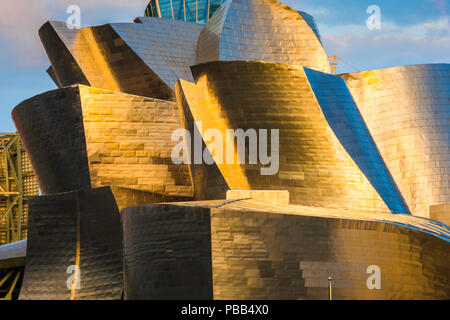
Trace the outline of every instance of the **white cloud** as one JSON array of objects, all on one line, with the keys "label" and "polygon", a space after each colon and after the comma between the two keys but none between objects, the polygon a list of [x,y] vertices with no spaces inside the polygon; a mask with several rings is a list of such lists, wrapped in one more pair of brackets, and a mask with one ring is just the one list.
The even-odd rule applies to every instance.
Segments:
[{"label": "white cloud", "polygon": [[[73,5],[77,5],[81,8],[82,22],[83,26],[93,25],[101,23],[111,17],[111,12],[115,12],[115,17],[125,21],[131,22],[136,16],[142,15],[147,4],[148,0],[59,0],[16,0],[12,1],[8,0],[0,1],[0,41],[3,47],[0,53],[1,64],[6,63],[11,66],[28,67],[45,67],[48,63],[46,56],[38,35],[38,28],[48,20],[60,20],[64,21],[69,16],[66,12],[68,6]],[[104,19],[99,19],[103,16]]]}]

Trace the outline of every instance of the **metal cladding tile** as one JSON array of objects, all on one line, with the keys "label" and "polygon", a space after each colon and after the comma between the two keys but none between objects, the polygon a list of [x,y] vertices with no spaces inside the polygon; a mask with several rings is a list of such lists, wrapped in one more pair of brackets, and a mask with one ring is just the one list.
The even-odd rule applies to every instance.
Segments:
[{"label": "metal cladding tile", "polygon": [[[189,166],[193,187],[195,200],[210,200],[226,198],[226,193],[230,188],[216,163],[209,165],[195,163],[194,155],[191,152],[188,156],[190,159]],[[191,137],[193,137],[197,134],[201,135],[196,125],[194,119],[183,91],[189,83],[185,83],[182,88],[178,83],[175,88],[180,113],[182,126],[190,133]],[[202,140],[202,150],[209,156],[211,156],[203,139]],[[197,90],[191,90],[190,94],[198,94]]]},{"label": "metal cladding tile", "polygon": [[78,86],[74,86],[55,90],[36,96],[23,102],[14,108],[12,115],[14,122],[22,140],[39,183],[40,188],[43,194],[48,194],[64,192],[79,189],[90,188],[89,170],[88,166],[80,98]]},{"label": "metal cladding tile", "polygon": [[[242,61],[222,61],[203,64],[192,67],[195,84],[180,80],[177,84],[176,93],[184,127],[190,131],[195,121],[202,124],[201,135],[210,129],[218,129],[224,138],[229,130],[267,130],[268,136],[272,134],[272,130],[279,130],[279,140],[268,143],[268,155],[277,144],[280,150],[272,159],[273,172],[263,174],[263,169],[267,170],[270,166],[264,166],[259,162],[250,165],[247,158],[244,165],[235,161],[231,164],[218,154],[213,157],[226,185],[221,185],[232,190],[289,190],[291,203],[312,206],[372,210],[376,212],[391,212],[385,203],[366,177],[341,144],[328,123],[311,87],[305,72],[301,67],[270,63]],[[218,179],[208,171],[218,172],[212,166],[204,165],[194,169],[205,179],[192,178],[196,193],[207,193],[209,188],[216,188]]]},{"label": "metal cladding tile", "polygon": [[[287,205],[274,205],[271,201],[251,200],[189,202],[185,203],[159,204],[129,208],[121,212],[124,231],[125,267],[125,297],[132,299],[190,299],[194,298],[223,300],[258,299],[328,299],[328,277],[333,276],[333,298],[337,300],[346,299],[380,300],[391,299],[448,299],[450,295],[450,236],[441,238],[428,227],[421,229],[410,226],[418,219],[408,215],[376,214],[370,212]],[[379,270],[380,282],[373,280],[373,270]]]},{"label": "metal cladding tile", "polygon": [[89,85],[89,82],[73,55],[73,51],[71,51],[71,45],[76,37],[77,35],[77,29],[69,29],[66,23],[49,21],[42,26],[39,30],[39,35],[51,63],[52,64],[51,69],[54,73],[49,73],[55,83],[60,87],[69,86],[75,84],[82,84]]},{"label": "metal cladding tile", "polygon": [[[52,21],[47,23],[40,29],[41,39],[45,46],[55,72],[61,84],[65,86],[77,84],[84,84],[115,91],[168,100],[174,100],[173,89],[165,83],[163,79],[150,68],[124,41],[109,24],[100,26],[77,29],[72,29],[65,23]],[[136,26],[142,26],[142,24],[125,24],[132,28]],[[83,79],[77,81],[82,75]]]},{"label": "metal cladding tile", "polygon": [[394,213],[409,214],[410,212],[381,155],[360,113],[344,80],[337,76],[316,71],[306,68],[304,68],[308,80],[315,94],[315,96],[329,124],[343,146],[380,195],[389,208]]},{"label": "metal cladding tile", "polygon": [[236,60],[261,61],[280,63],[291,65],[303,66],[325,72],[331,72],[328,58],[318,36],[317,28],[313,29],[312,17],[304,15],[285,5],[275,0],[229,0],[222,5],[213,15],[200,34],[197,50],[197,63],[224,60]]},{"label": "metal cladding tile", "polygon": [[127,208],[121,212],[124,237],[124,299],[203,299],[201,300],[212,299],[212,283],[210,229],[209,209],[199,208],[186,208],[176,205],[165,204],[161,205],[149,205]]},{"label": "metal cladding tile", "polygon": [[[20,294],[20,300],[48,300],[121,299],[122,291],[122,237],[119,212],[110,188],[100,188],[32,198],[30,204],[29,236],[27,242],[27,254],[24,277]],[[71,281],[79,278],[79,282]]]},{"label": "metal cladding tile", "polygon": [[313,31],[320,42],[321,44],[322,42],[320,32],[316,23],[314,17],[307,13],[302,11],[298,11],[298,12],[309,26]]},{"label": "metal cladding tile", "polygon": [[[430,206],[444,205],[450,203],[450,88],[450,64],[435,64],[406,66],[340,75],[346,82],[385,162],[413,215],[425,217],[430,217]],[[443,221],[447,221],[446,217],[440,216]]]},{"label": "metal cladding tile", "polygon": [[190,70],[190,66],[196,64],[196,49],[199,36],[203,26],[192,22],[155,18],[144,18],[145,23],[124,24],[111,24],[111,26],[120,37],[146,64],[153,71],[172,89],[178,79],[192,80],[192,75]]},{"label": "metal cladding tile", "polygon": [[44,194],[65,192],[93,187],[111,186],[120,209],[133,205],[166,201],[183,201],[192,199],[193,193],[188,165],[177,165],[172,162],[171,152],[176,143],[171,140],[171,134],[181,126],[176,104],[172,102],[115,92],[108,90],[82,86],[74,86],[45,93],[24,102],[13,110],[13,118],[26,148]]},{"label": "metal cladding tile", "polygon": [[51,65],[46,71],[47,73],[53,81],[58,88],[60,88],[62,87],[53,68]]}]

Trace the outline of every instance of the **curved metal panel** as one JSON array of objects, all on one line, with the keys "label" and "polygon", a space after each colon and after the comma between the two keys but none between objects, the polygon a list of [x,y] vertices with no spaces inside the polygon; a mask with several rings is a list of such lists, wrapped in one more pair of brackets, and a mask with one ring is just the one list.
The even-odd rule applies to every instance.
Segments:
[{"label": "curved metal panel", "polygon": [[322,43],[320,32],[316,23],[314,17],[305,12],[301,11],[298,11],[298,12],[309,26],[313,31],[320,42]]},{"label": "curved metal panel", "polygon": [[393,213],[397,213],[410,214],[409,210],[400,192],[384,162],[372,137],[358,109],[344,80],[339,77],[305,68],[305,72],[321,108],[331,128],[343,146],[383,199]]},{"label": "curved metal panel", "polygon": [[406,66],[341,75],[345,80],[374,139],[393,177],[405,199],[412,213],[417,216],[430,217],[430,206],[450,204],[450,68],[450,64],[437,64],[435,65],[424,65]]},{"label": "curved metal panel", "polygon": [[121,209],[131,205],[167,201],[180,201],[191,199],[192,195],[191,179],[187,165],[175,165],[171,158],[171,151],[176,142],[171,142],[172,132],[181,126],[176,104],[172,102],[136,96],[83,86],[75,86],[45,93],[22,103],[13,110],[13,117],[36,172],[43,194],[50,194],[94,187],[111,186]]},{"label": "curved metal panel", "polygon": [[126,209],[122,211],[122,218],[124,237],[124,299],[212,299],[212,283],[210,229],[210,221],[208,210],[194,207],[184,210],[183,206],[169,205],[145,205]]},{"label": "curved metal panel", "polygon": [[19,298],[25,300],[33,299],[44,300],[48,299],[67,300],[106,299],[120,299],[122,294],[122,235],[120,225],[120,216],[113,196],[109,188],[101,188],[33,198],[30,202],[30,214],[29,231],[24,278]]},{"label": "curved metal panel", "polygon": [[[228,165],[224,159],[214,158],[221,173],[230,188],[234,190],[289,190],[292,203],[313,206],[360,208],[384,212],[391,212],[376,191],[342,146],[331,129],[316,99],[303,69],[299,67],[268,63],[235,61],[203,64],[193,67],[196,84],[180,81],[176,92],[184,123],[196,121],[202,122],[204,132],[211,128],[219,130],[224,138],[227,129],[260,130],[279,130],[279,170],[273,175],[262,175],[260,171],[262,165],[240,164],[236,162]],[[209,186],[214,186],[215,181],[208,181]],[[269,142],[268,154],[272,148]],[[208,170],[208,166],[204,164],[204,170]],[[194,184],[194,189],[201,187]],[[190,120],[189,113],[193,115]]]},{"label": "curved metal panel", "polygon": [[90,179],[87,156],[79,89],[75,86],[54,90],[34,97],[23,102],[13,109],[12,115],[14,122],[23,142],[38,180],[41,192],[45,194],[59,193],[79,189],[85,189],[90,187]]},{"label": "curved metal panel", "polygon": [[275,0],[228,0],[215,13],[200,34],[197,50],[197,63],[224,60],[250,60],[280,63],[307,67],[321,71],[331,73],[330,65],[326,54],[318,37],[299,12]]},{"label": "curved metal panel", "polygon": [[[190,298],[209,298],[212,290],[212,297],[217,300],[292,299],[328,299],[328,276],[333,277],[333,299],[383,300],[396,299],[448,299],[450,295],[450,230],[431,221],[423,224],[421,219],[407,215],[377,214],[361,211],[317,208],[279,204],[269,201],[251,199],[247,200],[197,202],[143,206],[126,209],[122,212],[125,236],[125,295],[131,298],[149,299],[154,298],[184,298],[187,292],[191,292]],[[193,269],[189,263],[192,256],[196,257]],[[435,228],[441,229],[446,235],[436,232]]]},{"label": "curved metal panel", "polygon": [[91,85],[82,70],[80,66],[74,57],[73,53],[70,49],[77,36],[77,29],[69,29],[66,23],[49,22],[49,21],[42,26],[39,30],[39,35],[45,49],[48,57],[52,65],[51,67],[56,79],[52,79],[59,85],[57,86],[62,87],[78,84]]},{"label": "curved metal panel", "polygon": [[153,18],[142,18],[146,23],[124,24],[111,24],[112,28],[118,35],[148,67],[160,77],[169,88],[173,89],[175,84],[178,79],[192,80],[192,75],[190,70],[190,66],[195,64],[196,58],[195,56],[198,38],[203,26],[195,23],[182,21]]},{"label": "curved metal panel", "polygon": [[[49,21],[40,30],[41,39],[45,46],[55,72],[63,86],[78,84],[84,84],[115,91],[168,100],[174,100],[173,89],[165,83],[163,79],[152,70],[120,37],[109,24],[100,26],[77,29],[70,29],[66,23]],[[125,24],[130,28],[138,28],[143,24]]]}]

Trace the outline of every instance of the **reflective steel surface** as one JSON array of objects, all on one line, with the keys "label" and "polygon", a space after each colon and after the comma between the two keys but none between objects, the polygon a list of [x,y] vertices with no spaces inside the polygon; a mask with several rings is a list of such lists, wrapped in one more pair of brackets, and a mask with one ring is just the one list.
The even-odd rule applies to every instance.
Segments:
[{"label": "reflective steel surface", "polygon": [[[328,277],[332,275],[334,299],[382,300],[397,299],[448,299],[450,295],[450,230],[435,223],[422,224],[422,219],[407,215],[375,214],[363,211],[317,208],[277,204],[267,201],[250,199],[246,200],[157,204],[126,209],[122,214],[124,226],[125,248],[125,297],[129,291],[133,299],[146,299],[164,297],[181,300],[190,289],[193,298],[207,298],[211,296],[218,300],[241,299],[328,299]],[[372,288],[370,278],[374,266],[379,268],[381,280],[379,288]],[[190,267],[191,256],[196,256],[194,267]],[[170,237],[166,234],[168,230],[175,236]],[[212,270],[212,281],[208,278]]]},{"label": "reflective steel surface", "polygon": [[434,65],[423,65],[407,66],[341,75],[346,81],[362,115],[384,159],[411,211],[415,216],[430,217],[430,206],[450,204],[450,68],[450,64],[436,64]]},{"label": "reflective steel surface", "polygon": [[[109,188],[101,188],[32,198],[30,202],[30,213],[29,234],[27,244],[27,255],[23,282],[20,294],[20,300],[78,300],[101,299],[120,299],[122,292],[122,242],[119,213],[112,193]],[[75,287],[70,278],[76,268],[79,273],[79,288]]]},{"label": "reflective steel surface", "polygon": [[186,165],[175,165],[171,158],[171,151],[176,142],[171,142],[171,133],[181,126],[176,105],[172,102],[136,96],[83,86],[74,86],[48,92],[24,102],[14,109],[13,117],[38,178],[41,189],[44,195],[94,187],[111,186],[120,209],[137,204],[192,199],[192,188],[188,169]]},{"label": "reflective steel surface", "polygon": [[306,22],[300,13],[275,0],[229,0],[220,7],[205,26],[200,35],[197,50],[197,63],[224,60],[249,60],[271,62],[302,66],[329,73],[331,72],[328,58],[316,33],[309,25],[310,19]]},{"label": "reflective steel surface", "polygon": [[304,68],[305,72],[313,90],[316,98],[331,128],[343,146],[383,199],[393,213],[401,213],[408,214],[410,212],[400,192],[383,160],[371,135],[358,109],[344,80],[336,76],[315,71],[310,69]]},{"label": "reflective steel surface", "polygon": [[[303,68],[271,63],[235,61],[231,62],[215,62],[192,67],[196,84],[180,80],[176,87],[177,98],[184,125],[191,130],[193,121],[202,121],[203,132],[211,128],[218,129],[225,138],[227,129],[279,129],[279,171],[274,175],[260,175],[261,164],[230,164],[214,155],[218,167],[229,188],[233,190],[286,190],[290,192],[291,203],[311,206],[361,208],[383,212],[390,212],[385,203],[366,177],[343,147],[330,126],[313,91]],[[211,180],[201,185],[197,185],[198,179],[193,179],[194,189],[215,187],[217,179],[213,175]],[[384,200],[394,206],[401,203],[401,199],[393,197],[396,190],[392,189],[393,194]],[[197,169],[209,177],[214,166],[204,165]],[[381,172],[374,179],[382,179],[387,176],[387,172]],[[353,119],[342,119],[350,125]],[[379,168],[382,168],[382,161],[378,158]],[[390,188],[387,184],[383,188]]]},{"label": "reflective steel surface", "polygon": [[198,38],[203,26],[194,23],[172,20],[153,18],[141,18],[145,23],[110,24],[117,34],[137,55],[154,72],[173,90],[175,83],[178,79],[192,80],[192,76],[189,67],[195,64],[196,59],[195,56]]},{"label": "reflective steel surface", "polygon": [[[117,34],[111,25],[107,25],[77,29],[70,29],[66,23],[50,21],[41,28],[39,33],[60,84],[66,86],[77,84],[83,84],[115,91],[169,100],[173,99],[173,89],[166,83],[166,79],[154,72]],[[128,24],[132,27],[136,25],[138,27],[143,24]],[[58,46],[53,45],[56,41]]]}]

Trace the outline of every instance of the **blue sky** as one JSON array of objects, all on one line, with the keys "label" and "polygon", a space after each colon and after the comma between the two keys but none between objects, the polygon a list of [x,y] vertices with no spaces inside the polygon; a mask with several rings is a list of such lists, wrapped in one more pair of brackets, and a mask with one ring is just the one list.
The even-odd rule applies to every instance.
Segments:
[{"label": "blue sky", "polygon": [[[298,10],[306,11],[314,16],[318,25],[326,51],[329,55],[336,54],[342,59],[338,67],[338,72],[351,72],[359,70],[367,70],[401,65],[425,63],[450,63],[450,36],[448,10],[450,5],[448,0],[282,0],[282,2]],[[19,0],[9,1],[0,1],[0,11],[2,15],[0,22],[0,42],[2,46],[0,53],[0,132],[16,132],[10,114],[12,109],[20,102],[37,94],[56,88],[45,72],[49,63],[39,39],[37,32],[40,26],[48,20],[56,20],[65,21],[69,15],[65,12],[69,5],[75,4],[81,7],[81,26],[87,26],[113,22],[130,22],[136,17],[142,15],[148,0]],[[381,10],[381,30],[369,30],[365,24],[369,16],[366,12],[369,5],[378,5]]]}]

